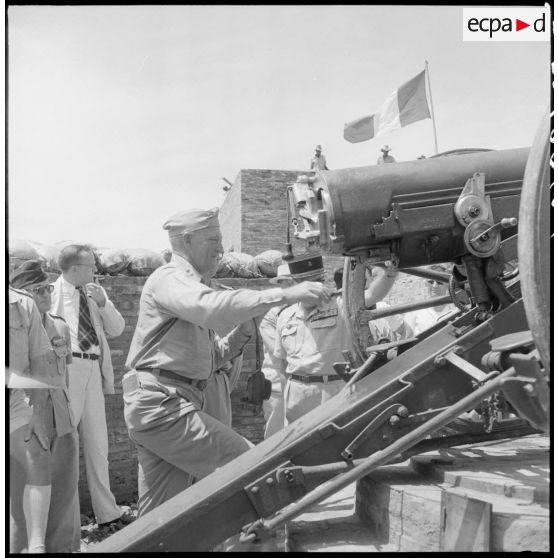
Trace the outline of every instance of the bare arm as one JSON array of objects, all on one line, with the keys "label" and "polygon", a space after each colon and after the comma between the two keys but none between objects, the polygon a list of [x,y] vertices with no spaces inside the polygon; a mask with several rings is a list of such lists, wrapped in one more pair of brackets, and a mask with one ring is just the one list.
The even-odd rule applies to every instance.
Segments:
[{"label": "bare arm", "polygon": [[365,291],[365,307],[371,307],[384,298],[390,291],[398,275],[398,271],[386,268],[380,268],[381,270],[379,274],[373,279],[368,287]]}]

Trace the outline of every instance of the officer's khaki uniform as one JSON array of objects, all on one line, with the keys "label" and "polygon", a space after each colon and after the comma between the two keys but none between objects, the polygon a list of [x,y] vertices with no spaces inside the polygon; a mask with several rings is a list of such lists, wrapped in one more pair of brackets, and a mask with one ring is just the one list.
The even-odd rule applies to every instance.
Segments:
[{"label": "officer's khaki uniform", "polygon": [[[78,483],[79,472],[78,461],[78,443],[75,423],[69,402],[67,364],[72,361],[70,336],[68,327],[64,320],[55,316],[45,315],[44,326],[32,299],[29,300],[37,314],[32,313],[29,330],[29,345],[30,355],[36,355],[37,346],[50,352],[54,348],[58,373],[63,387],[59,389],[48,389],[48,396],[45,413],[51,460],[51,496],[45,540],[46,552],[57,553],[67,553],[79,551],[80,545],[80,521]],[[10,552],[18,553],[27,547],[27,535],[25,519],[23,511],[23,493],[26,483],[25,472],[21,466],[12,466],[10,470]],[[25,356],[17,350],[24,342],[22,331],[10,332],[10,366],[25,366]],[[25,400],[21,400],[26,407],[29,419],[32,413]],[[17,329],[18,322],[14,315],[10,322]],[[18,414],[15,418],[19,424],[22,415]],[[24,397],[24,390],[9,390],[19,392]],[[48,343],[48,349],[44,344],[44,335]],[[11,341],[16,337],[20,337],[13,345]],[[10,413],[12,410],[12,397],[10,397]],[[10,432],[15,431],[10,424]]]},{"label": "officer's khaki uniform", "polygon": [[395,163],[396,161],[393,156],[389,155],[385,156],[387,157],[379,156],[377,159],[377,164],[380,165],[390,163]]},{"label": "officer's khaki uniform", "polygon": [[[10,287],[8,291],[9,329],[9,366],[12,373],[48,381],[50,382],[53,370],[47,359],[52,352],[50,341],[42,324],[41,317],[32,297],[24,292]],[[32,411],[27,403],[25,392],[21,389],[11,389],[9,391],[9,429],[10,433],[14,432],[27,424],[32,415]]]},{"label": "officer's khaki uniform", "polygon": [[[345,383],[334,371],[333,364],[345,360],[341,350],[350,350],[350,336],[342,316],[342,297],[337,297],[328,303],[310,311],[306,310],[301,304],[297,303],[283,310],[278,316],[274,356],[282,360],[288,379],[285,390],[285,403],[286,421],[290,423],[312,410],[339,392]],[[308,383],[300,381],[309,377],[320,378],[325,381]]]},{"label": "officer's khaki uniform", "polygon": [[310,165],[310,170],[318,171],[323,170],[327,170],[327,166],[326,159],[324,155],[318,155],[320,156],[315,155],[311,160]]},{"label": "officer's khaki uniform", "polygon": [[[231,395],[236,386],[242,370],[243,357],[241,354],[230,362],[224,363],[225,364],[209,376],[207,385],[204,391],[204,406],[202,410],[217,420],[230,427],[232,426],[232,408]],[[235,290],[213,279],[212,279],[204,283],[216,290],[224,290],[230,291]],[[215,331],[221,338],[230,332],[230,328],[217,327]]]},{"label": "officer's khaki uniform", "polygon": [[201,409],[206,413],[229,427],[232,427],[232,409],[231,394],[235,387],[241,372],[243,360],[243,356],[241,355],[233,359],[232,363],[227,363],[212,374],[208,380],[207,386],[204,392],[204,407]]},{"label": "officer's khaki uniform", "polygon": [[[233,291],[215,291],[201,283],[201,277],[188,261],[174,253],[171,261],[153,272],[146,282],[141,295],[139,315],[127,362],[130,371],[123,377],[124,413],[130,437],[137,444],[139,465],[138,484],[140,516],[187,488],[190,476],[202,478],[250,448],[253,444],[204,411],[204,389],[211,372],[240,354],[249,339],[237,328],[221,340],[212,330],[218,327],[230,327],[263,313],[282,299],[281,288],[262,291],[237,290]],[[170,379],[168,372],[176,376]]]}]

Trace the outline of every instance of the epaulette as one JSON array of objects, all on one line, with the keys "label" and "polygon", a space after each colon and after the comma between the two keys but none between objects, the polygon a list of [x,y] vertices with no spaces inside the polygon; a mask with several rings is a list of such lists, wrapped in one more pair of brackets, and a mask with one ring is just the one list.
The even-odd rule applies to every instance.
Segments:
[{"label": "epaulette", "polygon": [[19,294],[27,297],[33,299],[33,296],[29,293],[23,290],[18,289],[11,286],[8,288]]},{"label": "epaulette", "polygon": [[48,314],[51,318],[60,320],[66,323],[66,321],[63,317],[53,314],[49,312]]},{"label": "epaulette", "polygon": [[290,306],[292,305],[285,305],[283,306],[282,306],[277,314],[278,317],[285,309],[286,309]]},{"label": "epaulette", "polygon": [[[297,309],[297,304],[295,303],[296,304],[286,305],[281,308],[277,314],[277,319],[279,319],[279,318],[284,311],[289,310],[291,311],[290,314],[294,315],[296,313]],[[290,316],[288,311],[286,315],[285,313],[285,316]],[[290,319],[288,318],[287,318],[285,319]]]}]

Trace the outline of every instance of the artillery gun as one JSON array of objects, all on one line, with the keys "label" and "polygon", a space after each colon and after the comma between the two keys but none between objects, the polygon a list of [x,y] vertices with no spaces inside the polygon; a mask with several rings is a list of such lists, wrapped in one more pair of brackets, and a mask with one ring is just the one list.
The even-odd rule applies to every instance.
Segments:
[{"label": "artillery gun", "polygon": [[[96,546],[96,552],[186,551],[209,550],[237,533],[245,544],[264,538],[314,504],[381,466],[433,449],[549,431],[550,317],[550,146],[549,120],[545,117],[531,148],[453,154],[418,161],[319,173],[314,180],[302,177],[291,188],[297,235],[315,249],[347,256],[344,281],[347,315],[355,338],[352,356],[337,369],[348,381],[343,390],[335,397]],[[469,308],[417,336],[397,345],[369,345],[368,321],[382,314],[364,309],[364,265],[388,263],[404,271],[424,275],[417,267],[438,262],[452,263],[452,281],[467,294]],[[482,407],[485,421],[469,422],[462,420],[463,413]],[[518,260],[519,274],[507,272],[508,263]],[[514,413],[501,419],[501,405]],[[397,355],[389,360],[387,353],[396,347]]]}]

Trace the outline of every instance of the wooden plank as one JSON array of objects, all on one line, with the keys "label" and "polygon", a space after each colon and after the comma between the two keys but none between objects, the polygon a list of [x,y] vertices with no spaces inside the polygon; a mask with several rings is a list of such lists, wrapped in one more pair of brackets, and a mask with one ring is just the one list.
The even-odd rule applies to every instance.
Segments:
[{"label": "wooden plank", "polygon": [[441,510],[440,551],[462,551],[468,552],[490,551],[490,522],[492,510],[492,503],[471,497],[467,493],[451,489],[446,489],[442,493]]}]

